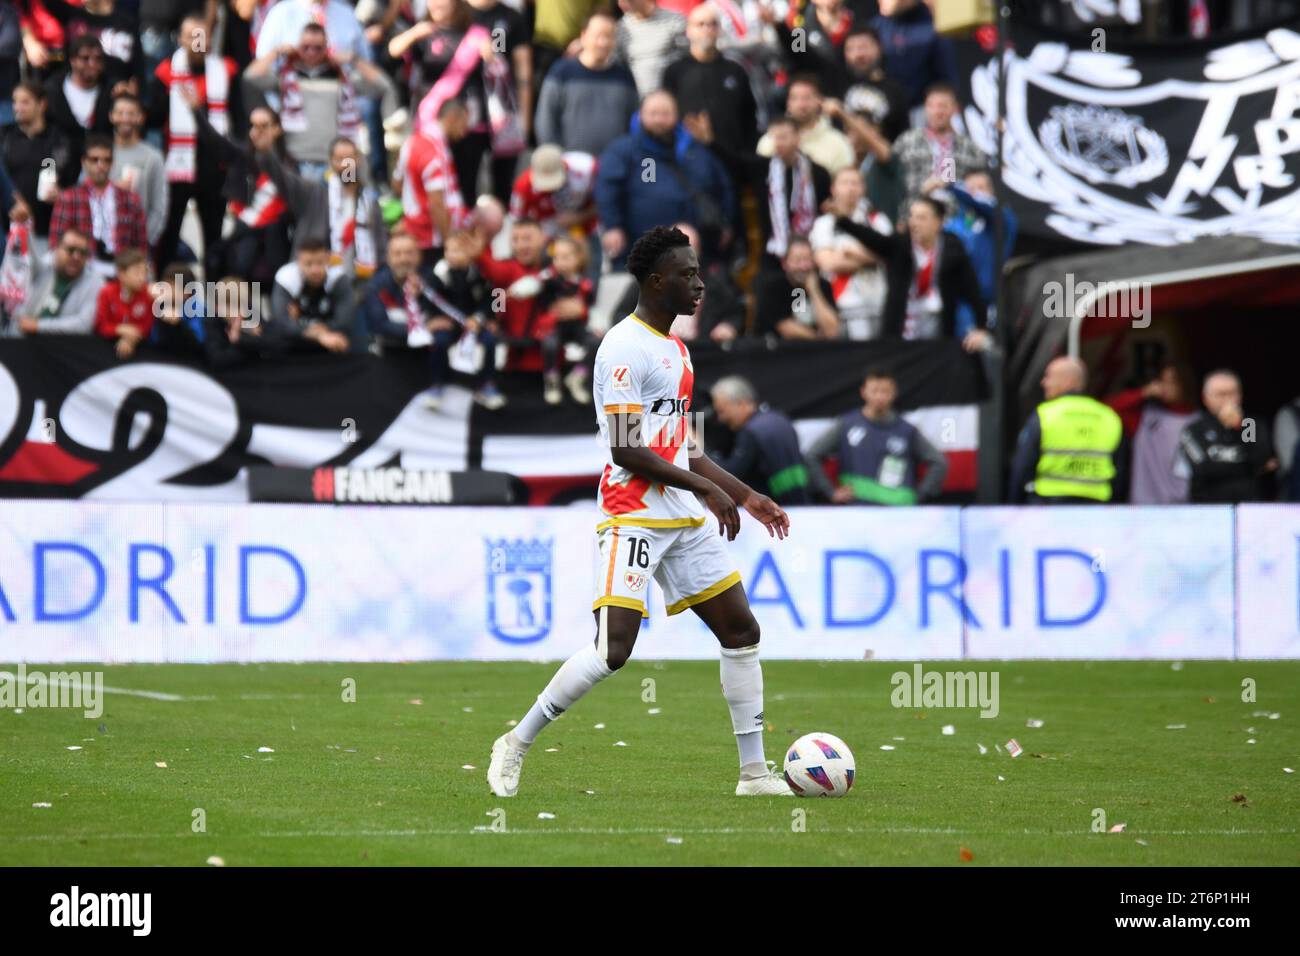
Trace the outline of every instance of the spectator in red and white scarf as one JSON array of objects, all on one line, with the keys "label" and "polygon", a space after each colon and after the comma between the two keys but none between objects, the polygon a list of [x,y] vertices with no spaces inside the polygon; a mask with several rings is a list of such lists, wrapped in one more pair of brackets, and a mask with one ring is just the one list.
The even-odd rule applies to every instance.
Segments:
[{"label": "spectator in red and white scarf", "polygon": [[330,143],[340,136],[358,144],[363,140],[362,98],[394,97],[392,82],[376,67],[344,50],[331,49],[325,29],[317,23],[310,22],[303,27],[298,43],[270,50],[252,63],[244,73],[244,80],[251,90],[277,95],[288,154],[300,165],[298,171],[307,178],[322,179],[328,163]]},{"label": "spectator in red and white scarf", "polygon": [[358,280],[368,279],[377,271],[383,259],[386,232],[376,193],[365,181],[365,165],[354,142],[340,135],[330,146],[330,164],[324,180],[308,178],[295,173],[291,165],[273,151],[259,152],[256,157],[260,169],[267,173],[285,202],[294,225],[295,249],[308,239],[326,239],[330,248],[330,265],[341,266]]},{"label": "spectator in red and white scarf", "polygon": [[879,259],[856,239],[835,229],[837,216],[844,216],[886,235],[893,234],[894,226],[889,217],[872,207],[865,197],[865,184],[861,171],[849,166],[834,177],[829,210],[817,219],[809,238],[818,268],[831,283],[836,308],[840,315],[848,338],[857,342],[879,337],[887,287],[886,279]]},{"label": "spectator in red and white scarf", "polygon": [[959,182],[970,170],[988,167],[988,159],[971,140],[954,129],[952,121],[960,106],[955,89],[947,84],[935,84],[927,91],[924,104],[926,123],[923,128],[909,130],[897,138],[893,149],[895,160],[902,165],[907,203],[924,193],[924,184],[933,177],[947,183]]},{"label": "spectator in red and white scarf", "polygon": [[766,135],[772,146],[771,159],[761,159],[755,164],[752,185],[759,200],[758,205],[760,225],[765,244],[760,266],[767,270],[778,270],[792,236],[801,235],[806,236],[811,232],[822,205],[830,195],[830,176],[824,168],[800,151],[798,124],[792,117],[784,116],[773,121]]},{"label": "spectator in red and white scarf", "polygon": [[222,190],[226,170],[218,152],[201,142],[196,117],[199,113],[219,135],[241,134],[244,115],[237,82],[233,82],[237,69],[232,59],[208,53],[208,28],[203,18],[191,16],[182,20],[179,47],[170,58],[159,64],[152,79],[149,112],[154,125],[162,125],[166,134],[165,166],[169,187],[169,209],[167,222],[158,244],[157,263],[167,263],[175,259],[182,222],[191,197],[197,202],[204,243],[203,257],[209,256],[220,239],[225,206]]},{"label": "spectator in red and white scarf", "polygon": [[75,229],[91,239],[91,266],[107,279],[114,274],[114,258],[129,249],[147,250],[146,215],[137,196],[114,185],[110,179],[113,156],[113,140],[99,134],[91,134],[87,139],[83,161],[83,181],[60,195],[52,213],[49,243],[56,246],[65,230]]},{"label": "spectator in red and white scarf", "polygon": [[987,310],[973,266],[959,238],[943,233],[944,207],[937,199],[924,197],[911,202],[906,231],[883,235],[871,227],[837,215],[835,229],[851,236],[884,261],[888,285],[883,320],[883,336],[910,339],[954,338],[957,334],[958,304],[965,302],[973,311],[975,326],[962,340],[967,351],[981,351],[991,346],[992,340],[986,329]]},{"label": "spectator in red and white scarf", "polygon": [[199,135],[206,146],[219,154],[227,167],[221,194],[235,223],[233,232],[221,241],[207,265],[212,274],[233,274],[269,284],[276,271],[290,259],[287,205],[268,173],[257,165],[255,154],[272,150],[282,162],[288,162],[283,143],[283,134],[277,115],[265,105],[251,110],[247,141],[241,144],[219,134],[199,114]]}]

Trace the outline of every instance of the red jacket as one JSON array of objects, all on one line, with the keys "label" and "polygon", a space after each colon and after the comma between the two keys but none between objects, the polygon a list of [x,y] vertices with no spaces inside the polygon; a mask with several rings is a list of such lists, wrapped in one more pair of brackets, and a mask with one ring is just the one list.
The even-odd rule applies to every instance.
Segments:
[{"label": "red jacket", "polygon": [[136,327],[144,339],[149,336],[154,323],[153,300],[147,286],[139,291],[128,302],[123,299],[121,286],[117,278],[104,283],[98,295],[94,329],[97,335],[110,339],[116,339],[118,325],[126,324]]},{"label": "red jacket", "polygon": [[[501,330],[507,338],[541,340],[537,325],[539,313],[537,296],[525,299],[506,296],[504,316],[497,318]],[[482,276],[495,289],[506,289],[519,279],[528,276],[537,276],[541,271],[541,266],[525,266],[514,259],[496,260],[488,249],[480,255],[477,263]],[[511,370],[532,371],[542,371],[542,360],[539,346],[519,347],[511,347],[508,365]]]}]

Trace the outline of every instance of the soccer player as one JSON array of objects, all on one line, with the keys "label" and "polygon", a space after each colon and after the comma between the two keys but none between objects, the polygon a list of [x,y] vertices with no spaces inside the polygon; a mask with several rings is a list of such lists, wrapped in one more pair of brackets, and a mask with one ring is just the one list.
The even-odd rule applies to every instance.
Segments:
[{"label": "soccer player", "polygon": [[[596,638],[566,661],[514,729],[494,742],[487,780],[497,797],[516,794],[523,760],[539,732],[628,660],[644,617],[649,578],[653,577],[663,587],[669,615],[691,608],[711,630],[721,644],[721,680],[739,750],[740,774],[736,795],[793,795],[780,774],[768,771],[763,748],[763,680],[758,653],[759,627],[751,612],[740,577],[719,538],[734,539],[741,525],[737,508],[744,508],[776,538],[785,539],[790,519],[777,504],[721,469],[694,445],[687,428],[694,374],[686,344],[668,332],[678,314],[693,314],[705,291],[697,259],[685,233],[664,225],[647,231],[633,246],[626,265],[639,284],[637,310],[609,330],[597,351],[593,379],[598,426],[611,454],[600,481],[599,498],[604,517],[596,527],[600,553],[594,603]],[[708,515],[718,522],[715,536]]]}]

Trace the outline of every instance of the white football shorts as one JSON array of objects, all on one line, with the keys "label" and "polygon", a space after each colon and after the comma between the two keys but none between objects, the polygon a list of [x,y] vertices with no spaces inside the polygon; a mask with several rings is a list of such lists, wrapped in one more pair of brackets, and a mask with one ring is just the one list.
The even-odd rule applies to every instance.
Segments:
[{"label": "white football shorts", "polygon": [[715,596],[740,582],[740,576],[728,554],[724,537],[719,534],[715,520],[710,517],[705,524],[673,527],[648,527],[614,524],[598,527],[599,558],[593,610],[605,606],[619,606],[641,611],[648,618],[647,597],[651,578],[658,582],[664,593],[667,613],[674,615]]}]

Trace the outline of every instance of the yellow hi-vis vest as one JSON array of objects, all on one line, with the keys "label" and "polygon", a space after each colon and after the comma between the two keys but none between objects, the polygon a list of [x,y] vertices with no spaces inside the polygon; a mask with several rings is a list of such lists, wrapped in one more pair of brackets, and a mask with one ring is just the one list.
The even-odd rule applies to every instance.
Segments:
[{"label": "yellow hi-vis vest", "polygon": [[1114,454],[1122,438],[1122,424],[1118,415],[1107,406],[1089,397],[1080,395],[1064,395],[1039,405],[1037,409],[1041,430],[1040,455],[1037,463],[1034,491],[1040,498],[1077,497],[1108,501],[1112,498],[1112,482],[1115,476]]}]

